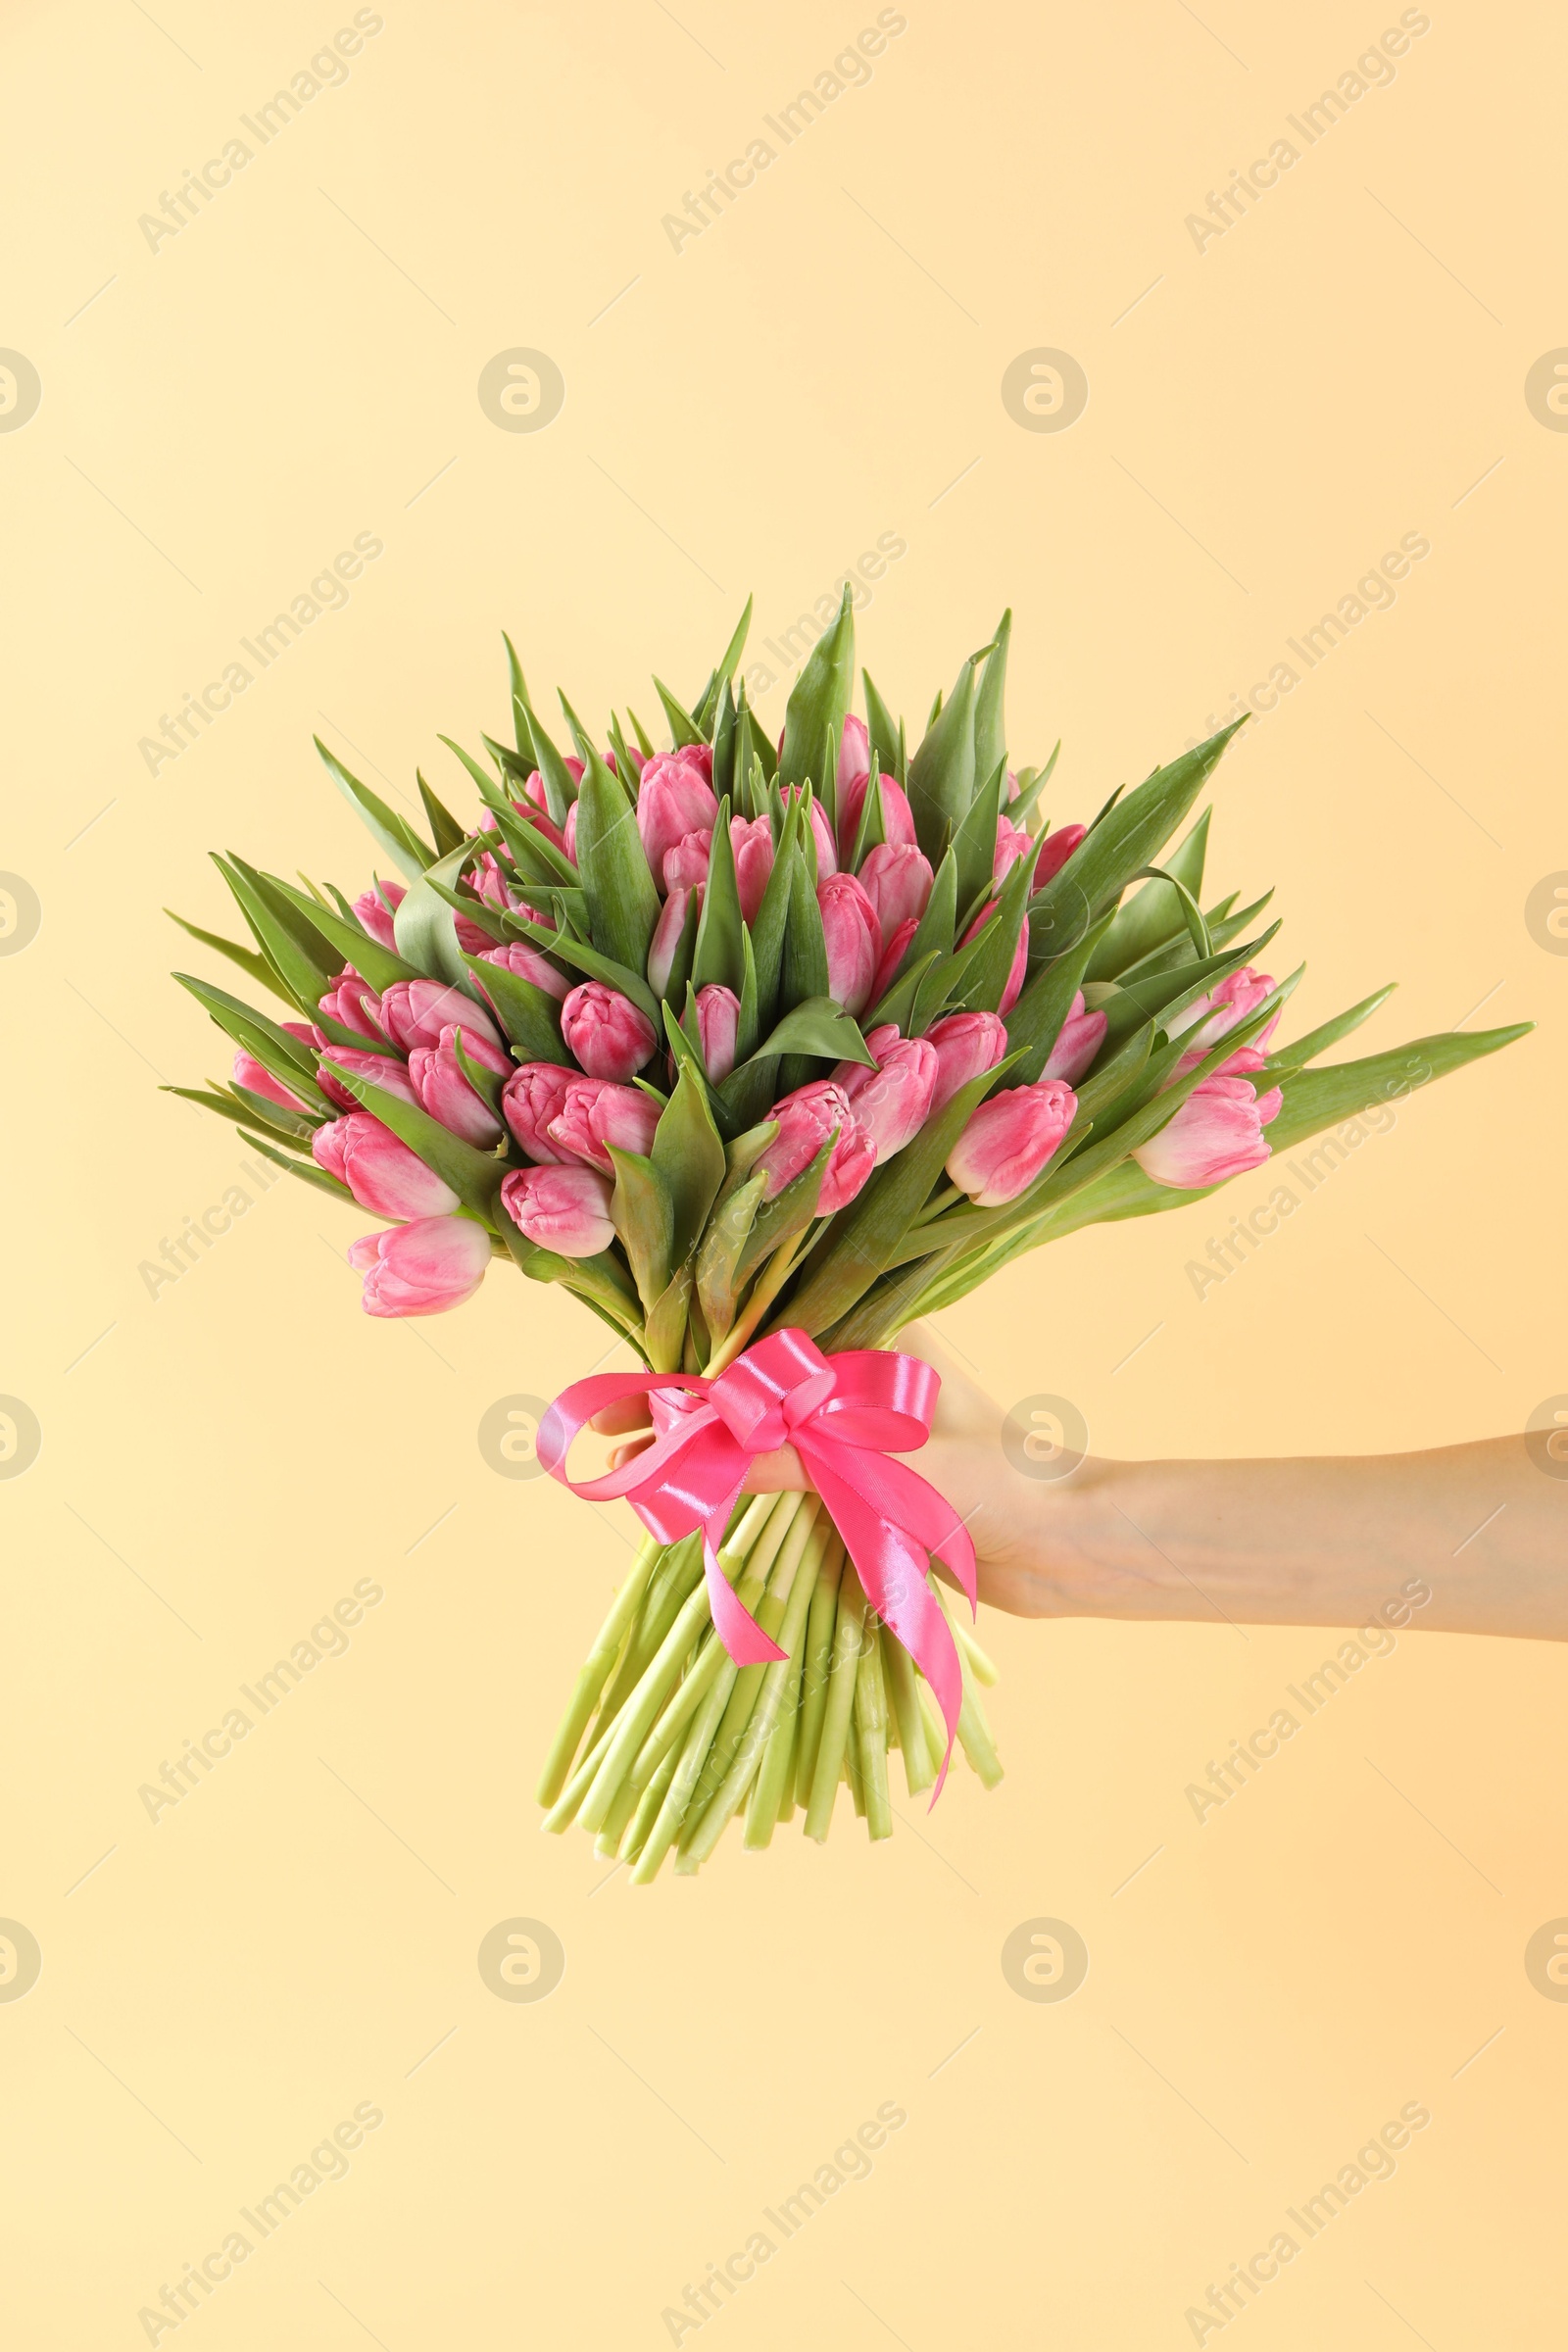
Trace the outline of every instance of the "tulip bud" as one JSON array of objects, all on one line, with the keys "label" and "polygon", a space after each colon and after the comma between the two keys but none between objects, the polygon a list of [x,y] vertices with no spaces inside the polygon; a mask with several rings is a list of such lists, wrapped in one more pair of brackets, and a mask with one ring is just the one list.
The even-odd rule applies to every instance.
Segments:
[{"label": "tulip bud", "polygon": [[857,877],[871,901],[886,936],[910,916],[917,919],[924,914],[934,880],[932,865],[917,848],[907,845],[877,845],[868,852]]},{"label": "tulip bud", "polygon": [[[1177,1076],[1197,1066],[1213,1045],[1250,1016],[1276,988],[1271,976],[1246,966],[1221,978],[1217,985],[1165,1021],[1167,1036],[1189,1038],[1189,1046],[1177,1063]],[[1257,1049],[1266,1045],[1280,1018],[1278,1011],[1252,1042]],[[1219,1075],[1232,1074],[1232,1062],[1222,1063]]]},{"label": "tulip bud", "polygon": [[848,1013],[857,1014],[867,1004],[883,952],[882,928],[873,904],[860,882],[846,873],[835,873],[819,885],[816,894],[823,926],[829,977],[829,994]]},{"label": "tulip bud", "polygon": [[1041,844],[1036,863],[1033,883],[1036,890],[1043,888],[1066,863],[1086,836],[1086,827],[1071,823],[1048,835]]},{"label": "tulip bud", "polygon": [[316,1163],[348,1186],[358,1204],[375,1213],[402,1221],[446,1215],[460,1207],[460,1197],[406,1145],[369,1112],[358,1110],[315,1130],[311,1147]]},{"label": "tulip bud", "polygon": [[[340,1049],[320,1040],[320,1049],[338,1066],[411,1104],[416,1102],[406,1063],[397,1055]],[[324,1064],[318,1070],[318,1082],[330,1101],[350,1113],[364,1106]]]},{"label": "tulip bud", "polygon": [[876,1068],[845,1061],[832,1074],[861,1128],[871,1139],[877,1165],[902,1151],[922,1126],[930,1111],[939,1071],[938,1054],[928,1039],[903,1039],[896,1025],[889,1023],[872,1030],[865,1038],[866,1049],[875,1056]]},{"label": "tulip bud", "polygon": [[[840,869],[832,829],[820,802],[813,796],[810,811],[810,830],[816,858],[817,883],[821,883]],[[784,789],[782,800],[786,807],[800,797],[801,787],[791,786]]]},{"label": "tulip bud", "polygon": [[573,988],[563,1003],[561,1021],[563,1038],[588,1076],[622,1083],[644,1067],[657,1047],[656,1032],[644,1013],[626,996],[597,981],[588,980]]},{"label": "tulip bud", "polygon": [[480,1149],[488,1149],[501,1140],[503,1125],[468,1079],[458,1058],[457,1042],[461,1035],[463,1050],[469,1062],[499,1075],[510,1073],[514,1065],[505,1051],[474,1035],[465,1023],[444,1028],[436,1046],[416,1047],[409,1056],[408,1075],[418,1101],[427,1113],[454,1133]]},{"label": "tulip bud", "polygon": [[807,1168],[837,1130],[837,1141],[824,1171],[815,1213],[830,1215],[854,1199],[872,1173],[876,1154],[872,1139],[860,1126],[843,1090],[834,1080],[812,1082],[779,1101],[768,1113],[769,1120],[778,1121],[779,1133],[753,1165],[766,1176],[765,1197],[771,1200]]},{"label": "tulip bud", "polygon": [[947,1161],[948,1178],[979,1207],[1000,1206],[1021,1196],[1053,1156],[1072,1123],[1078,1105],[1073,1092],[1059,1081],[1043,1079],[1034,1084],[1004,1091],[988,1099],[972,1113]]},{"label": "tulip bud", "polygon": [[775,852],[770,822],[765,814],[752,820],[733,815],[730,821],[730,836],[735,865],[738,894],[743,916],[748,925],[755,924],[774,862]]},{"label": "tulip bud", "polygon": [[508,971],[545,992],[558,1002],[564,1002],[573,983],[536,948],[524,942],[514,942],[504,945],[486,947],[481,959]]},{"label": "tulip bud", "polygon": [[1091,1067],[1106,1033],[1109,1018],[1102,1008],[1086,1012],[1084,996],[1081,989],[1075,995],[1068,1014],[1053,1045],[1042,1074],[1046,1078],[1058,1079],[1074,1087]]},{"label": "tulip bud", "polygon": [[662,998],[668,987],[676,956],[685,931],[688,907],[695,894],[691,888],[677,888],[671,892],[662,908],[649,948],[647,970],[648,983],[655,995]]},{"label": "tulip bud", "polygon": [[639,1089],[585,1077],[569,1077],[562,1106],[549,1127],[550,1140],[566,1158],[584,1161],[610,1176],[614,1172],[606,1146],[646,1155],[651,1150],[662,1104]]},{"label": "tulip bud", "polygon": [[[884,829],[889,845],[915,846],[917,837],[911,808],[906,793],[893,777],[885,773],[879,778]],[[869,783],[869,774],[862,774],[846,785],[840,785],[838,805],[840,847],[846,859],[852,855]]]},{"label": "tulip bud", "polygon": [[1202,1081],[1184,1102],[1164,1127],[1131,1154],[1153,1183],[1178,1190],[1202,1190],[1265,1162],[1271,1153],[1261,1128],[1278,1113],[1282,1098],[1277,1087],[1260,1099],[1250,1077],[1215,1074]]},{"label": "tulip bud", "polygon": [[502,1109],[508,1125],[528,1158],[540,1163],[562,1163],[572,1156],[565,1148],[551,1141],[548,1130],[563,1107],[567,1089],[577,1075],[569,1068],[551,1062],[529,1062],[514,1070],[502,1092]]},{"label": "tulip bud", "polygon": [[988,1011],[967,1011],[952,1014],[935,1024],[928,1033],[928,1041],[936,1053],[938,1067],[929,1115],[941,1109],[963,1085],[982,1073],[996,1067],[1007,1054],[1006,1026],[998,1014]]},{"label": "tulip bud", "polygon": [[488,1013],[461,988],[422,977],[393,984],[381,997],[382,1025],[391,1041],[407,1054],[416,1047],[438,1046],[443,1029],[462,1024],[466,1043],[474,1036],[499,1049],[503,1040]]},{"label": "tulip bud", "polygon": [[705,783],[711,785],[713,759],[712,745],[706,743],[682,746],[672,755],[676,760],[695,767]]},{"label": "tulip bud", "polygon": [[906,953],[918,929],[917,919],[909,915],[898,923],[887,940],[868,999],[869,1005],[876,1005],[896,979]]},{"label": "tulip bud", "polygon": [[702,886],[708,879],[711,838],[711,829],[691,832],[664,854],[662,871],[662,884],[665,893]]},{"label": "tulip bud", "polygon": [[[263,1064],[247,1053],[240,1051],[232,1058],[232,1076],[236,1083],[290,1112],[303,1112],[307,1106],[301,1099],[292,1093]],[[306,1031],[307,1038],[311,1038],[311,1031]]]},{"label": "tulip bud", "polygon": [[529,1241],[560,1255],[573,1259],[591,1256],[611,1247],[615,1235],[609,1211],[613,1189],[609,1179],[592,1168],[579,1165],[558,1165],[512,1171],[503,1181],[500,1193],[502,1206]]},{"label": "tulip bud", "polygon": [[717,815],[717,803],[701,766],[688,757],[658,757],[648,760],[641,774],[636,806],[636,821],[650,868],[655,875],[662,874],[665,855],[692,832],[710,832]]},{"label": "tulip bud", "polygon": [[1003,813],[998,820],[992,879],[1000,884],[1015,860],[1035,851],[1034,837],[1024,828],[1016,825]]},{"label": "tulip bud", "polygon": [[479,1289],[491,1256],[491,1237],[483,1226],[458,1214],[423,1217],[355,1241],[348,1252],[349,1263],[365,1275],[362,1302],[365,1311],[376,1317],[412,1317],[446,1311],[463,1303]]},{"label": "tulip bud", "polygon": [[696,993],[696,1006],[700,1048],[706,1073],[710,1083],[719,1085],[732,1071],[735,1061],[740,1006],[738,999],[731,990],[719,984],[709,984]]},{"label": "tulip bud", "polygon": [[858,788],[862,797],[869,775],[869,738],[866,722],[856,714],[846,713],[839,742],[836,771],[836,789],[841,808],[845,792]]},{"label": "tulip bud", "polygon": [[567,808],[562,839],[563,853],[572,864],[576,864],[576,839],[578,805],[575,799]]},{"label": "tulip bud", "polygon": [[394,914],[406,894],[405,886],[391,882],[382,882],[375,888],[363,892],[353,903],[353,911],[367,933],[385,950],[395,950]]},{"label": "tulip bud", "polygon": [[351,964],[338,974],[318,1000],[319,1009],[342,1026],[353,1031],[377,1047],[385,1046],[388,1036],[382,1017],[382,999]]},{"label": "tulip bud", "polygon": [[[1028,921],[1021,921],[1016,947],[999,1008],[1004,1015],[1011,1009],[1021,993],[1027,973],[1029,939]],[[961,945],[969,945],[998,915],[998,908],[995,903],[980,914],[965,933]]]}]

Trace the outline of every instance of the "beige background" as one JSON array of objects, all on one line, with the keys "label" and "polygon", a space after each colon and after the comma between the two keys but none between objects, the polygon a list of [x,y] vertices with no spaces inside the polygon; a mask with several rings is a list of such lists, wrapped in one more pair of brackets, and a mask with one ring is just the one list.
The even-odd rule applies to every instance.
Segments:
[{"label": "beige background", "polygon": [[[435,738],[505,725],[504,625],[539,690],[654,712],[649,668],[694,693],[753,587],[760,638],[792,622],[883,532],[907,542],[863,612],[860,649],[912,722],[1011,601],[1015,753],[1065,741],[1053,813],[1078,816],[1198,734],[1408,531],[1431,555],[1239,748],[1218,780],[1212,881],[1279,893],[1303,1025],[1398,976],[1367,1043],[1534,1015],[1536,1037],[1409,1103],[1240,1274],[1199,1303],[1182,1269],[1221,1225],[1221,1203],[1070,1240],[946,1318],[998,1396],[1065,1393],[1112,1453],[1396,1448],[1508,1429],[1564,1388],[1559,1115],[1568,968],[1526,931],[1527,894],[1567,862],[1555,681],[1566,442],[1526,408],[1526,371],[1560,343],[1561,17],[1438,4],[1396,70],[1309,149],[1286,125],[1398,18],[1369,5],[979,10],[909,0],[906,30],[715,224],[674,253],[661,220],[876,17],[855,8],[384,6],[382,31],[182,232],[151,251],[139,223],[353,14],[114,0],[71,12],[13,1],[0,104],[9,262],[0,338],[38,368],[43,404],[1,447],[8,868],[38,893],[42,930],[0,969],[14,1108],[2,1388],[38,1415],[42,1453],[3,1485],[8,1832],[0,1909],[39,1939],[43,1975],[1,2018],[9,2329],[36,2352],[146,2342],[137,2315],[363,2101],[385,2123],[176,2332],[180,2346],[658,2345],[662,2312],[887,2100],[907,2125],[709,2325],[734,2347],[1178,2346],[1187,2310],[1409,2100],[1433,2124],[1236,2323],[1254,2348],[1539,2345],[1554,2324],[1568,2014],[1526,1981],[1526,1938],[1568,1908],[1560,1652],[1409,1633],[1201,1828],[1182,1794],[1329,1646],[1313,1632],[991,1625],[1006,1783],[988,1800],[965,1780],[875,1852],[846,1829],[632,1895],[579,1838],[541,1840],[529,1793],[542,1742],[627,1552],[612,1517],[487,1466],[475,1431],[498,1397],[551,1395],[600,1354],[596,1324],[498,1270],[466,1313],[404,1329],[365,1319],[341,1258],[356,1221],[282,1181],[156,1298],[137,1269],[243,1177],[229,1133],[155,1089],[225,1068],[222,1042],[165,974],[186,956],[159,907],[225,924],[210,845],[361,888],[371,851],[310,752],[315,728],[382,790],[462,781]],[[196,744],[151,776],[137,743],[363,531],[385,554]],[[296,1692],[155,1826],[136,1791],[365,1577],[385,1596]],[[1040,1915],[1071,1921],[1092,1951],[1087,1983],[1059,2007],[1019,2000],[999,1966],[1004,1936]],[[550,1923],[568,1962],[547,2002],[505,2004],[479,1979],[480,1937],[516,1915]],[[475,398],[484,364],[520,345],[557,361],[567,398],[546,432],[500,432]],[[1007,364],[1042,345],[1073,354],[1092,390],[1070,431],[1022,431],[999,395]],[[1184,218],[1282,134],[1304,152],[1252,213],[1199,253]]]}]

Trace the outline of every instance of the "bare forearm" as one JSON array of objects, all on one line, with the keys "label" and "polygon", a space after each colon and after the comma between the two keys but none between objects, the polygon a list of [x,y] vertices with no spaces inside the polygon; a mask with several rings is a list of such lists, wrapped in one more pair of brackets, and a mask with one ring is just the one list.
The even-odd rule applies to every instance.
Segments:
[{"label": "bare forearm", "polygon": [[1568,1640],[1568,1486],[1542,1473],[1518,1438],[1405,1455],[1244,1461],[1086,1462],[1073,1481],[1040,1493],[1026,1584],[1002,1603],[1053,1614],[1090,1614],[1149,1619],[1355,1625],[1410,1602],[1415,1584],[1431,1595],[1416,1602],[1419,1624],[1429,1629]]}]

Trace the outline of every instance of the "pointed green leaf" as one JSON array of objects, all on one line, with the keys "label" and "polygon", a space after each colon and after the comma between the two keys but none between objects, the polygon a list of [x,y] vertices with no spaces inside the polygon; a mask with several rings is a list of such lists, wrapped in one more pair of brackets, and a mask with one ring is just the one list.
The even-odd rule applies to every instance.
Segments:
[{"label": "pointed green leaf", "polygon": [[1012,622],[1011,608],[1004,612],[980,680],[975,703],[975,770],[977,777],[987,778],[994,769],[1004,768],[1007,746],[1004,710],[1005,679]]},{"label": "pointed green leaf", "polygon": [[730,683],[744,649],[752,617],[754,599],[749,595],[741,617],[694,713],[695,722],[705,740],[712,733],[719,708],[722,689]]},{"label": "pointed green leaf", "polygon": [[697,988],[715,983],[730,989],[738,998],[743,978],[742,919],[729,826],[730,804],[721,798],[710,841],[707,883],[703,893],[701,921],[697,936],[692,976]]},{"label": "pointed green leaf", "polygon": [[610,1214],[616,1233],[626,1252],[645,1311],[651,1311],[667,1286],[675,1258],[673,1202],[667,1177],[650,1158],[609,1145],[615,1179]]},{"label": "pointed green leaf", "polygon": [[630,998],[658,1029],[660,1021],[660,1004],[642,975],[560,929],[552,930],[514,914],[510,918],[514,934],[574,968]]},{"label": "pointed green leaf", "polygon": [[907,789],[920,846],[933,864],[942,857],[967,812],[975,791],[974,687],[975,667],[972,659],[961,667],[953,693],[931,725],[909,764]]},{"label": "pointed green leaf", "polygon": [[667,1187],[671,1204],[671,1267],[684,1263],[694,1250],[725,1173],[725,1152],[708,1104],[706,1086],[684,1066],[656,1131],[651,1159]]},{"label": "pointed green leaf", "polygon": [[[1004,777],[1004,767],[997,762],[987,774],[954,837],[953,846],[957,863],[957,903],[966,908],[974,898],[991,883],[997,855],[997,836]],[[1025,854],[1024,863],[1031,861],[1034,853]]]},{"label": "pointed green leaf", "polygon": [[575,847],[578,877],[588,905],[591,936],[597,950],[638,973],[646,969],[647,952],[660,916],[661,903],[627,794],[592,747],[578,790]]},{"label": "pointed green leaf", "polygon": [[292,1005],[294,1001],[278,974],[264,956],[257,952],[204,929],[166,907],[163,911],[193,940],[220,953],[248,974],[250,978]]},{"label": "pointed green leaf", "polygon": [[[1155,883],[1141,891],[1120,907],[1094,959],[1088,978],[1096,980],[1115,977],[1158,946],[1174,938],[1182,924],[1182,909],[1170,883]],[[1197,897],[1200,891],[1212,808],[1205,808],[1173,856],[1166,862],[1166,873]]]},{"label": "pointed green leaf", "polygon": [[1035,954],[1059,954],[1078,941],[1096,918],[1114,903],[1133,874],[1152,857],[1192,806],[1242,721],[1235,722],[1152,775],[1100,817],[1086,840],[1031,905],[1031,936]]},{"label": "pointed green leaf", "polygon": [[326,767],[384,852],[412,882],[434,860],[434,851],[420,840],[407,821],[350,773],[318,738],[312,738]]},{"label": "pointed green leaf", "polygon": [[668,688],[656,676],[653,680],[670,728],[673,750],[678,751],[684,747],[702,744],[707,740],[690,713],[676,699]]},{"label": "pointed green leaf", "polygon": [[420,977],[418,971],[391,950],[382,948],[358,922],[321,904],[307,893],[273,875],[267,878],[286,902],[302,913],[341,952],[344,963],[350,963],[378,994],[399,981]]},{"label": "pointed green leaf", "polygon": [[465,956],[467,969],[493,1006],[508,1039],[520,1061],[546,1061],[568,1067],[576,1066],[561,1038],[558,1001],[547,992],[503,966]]},{"label": "pointed green leaf", "polygon": [[1041,1077],[1047,1059],[1080,987],[1095,948],[1110,918],[1106,917],[1074,951],[1035,970],[1006,1019],[1008,1049],[1018,1056],[1013,1083],[1017,1085],[1033,1084]]},{"label": "pointed green leaf", "polygon": [[477,990],[457,938],[455,908],[434,885],[443,884],[452,891],[472,851],[465,842],[434,864],[409,887],[394,915],[394,933],[398,954],[424,976],[456,985],[470,997],[477,998]]},{"label": "pointed green leaf", "polygon": [[1296,1070],[1308,1063],[1358,1027],[1389,999],[1397,984],[1390,983],[1381,988],[1349,1009],[1287,1045],[1276,1048],[1265,1064],[1265,1070]]},{"label": "pointed green leaf", "polygon": [[846,581],[838,614],[813,647],[798,676],[787,702],[778,774],[780,785],[803,784],[819,764],[824,728],[841,729],[850,703],[854,671],[854,623],[851,586]]},{"label": "pointed green leaf", "polygon": [[900,760],[901,743],[900,728],[868,673],[863,668],[861,674],[865,700],[870,761],[873,765],[902,784],[905,779]]}]

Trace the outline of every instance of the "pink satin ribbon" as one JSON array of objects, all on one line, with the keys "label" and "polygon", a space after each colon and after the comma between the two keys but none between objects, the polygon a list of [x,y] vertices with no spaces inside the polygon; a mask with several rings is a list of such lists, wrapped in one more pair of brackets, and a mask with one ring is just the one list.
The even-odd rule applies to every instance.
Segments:
[{"label": "pink satin ribbon", "polygon": [[[869,1601],[927,1678],[948,1730],[948,1745],[933,1796],[940,1793],[957,1726],[962,1675],[951,1628],[927,1581],[931,1555],[940,1554],[974,1606],[976,1560],[968,1532],[936,1489],[892,1455],[914,1450],[928,1441],[941,1377],[921,1358],[887,1350],[849,1350],[826,1358],[806,1333],[789,1328],[758,1342],[715,1379],[681,1374],[599,1375],[571,1384],[549,1409],[536,1438],[538,1459],[569,1491],[591,1501],[625,1499],[656,1540],[670,1544],[701,1530],[712,1621],[730,1656],[740,1665],[780,1660],[785,1654],[743,1606],[718,1563],[717,1552],[754,1458],[792,1445],[850,1553]],[[593,1416],[622,1399],[649,1396],[656,1441],[625,1465],[597,1479],[575,1484],[564,1468],[573,1439]]]}]

